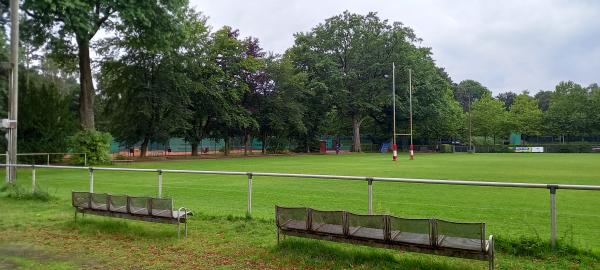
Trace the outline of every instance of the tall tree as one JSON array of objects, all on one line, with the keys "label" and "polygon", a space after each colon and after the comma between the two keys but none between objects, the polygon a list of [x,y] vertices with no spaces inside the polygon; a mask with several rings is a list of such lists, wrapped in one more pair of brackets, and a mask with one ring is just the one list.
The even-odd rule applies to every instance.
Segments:
[{"label": "tall tree", "polygon": [[557,85],[552,97],[550,105],[545,115],[544,120],[546,127],[551,134],[558,135],[575,135],[580,136],[588,134],[592,129],[589,119],[590,111],[590,104],[587,90],[580,85],[570,81],[568,82],[561,82]]},{"label": "tall tree", "polygon": [[101,51],[107,55],[102,65],[102,72],[100,78],[100,90],[106,106],[104,110],[110,120],[110,131],[118,141],[131,146],[141,141],[141,155],[145,157],[150,141],[166,143],[171,136],[185,129],[187,125],[190,83],[186,75],[185,54],[188,47],[187,38],[191,28],[186,22],[189,13],[178,13],[175,18],[167,17],[160,25],[169,27],[174,26],[173,31],[162,32],[160,37],[154,36],[152,32],[148,32],[144,26],[131,25],[121,30],[126,34],[120,39],[108,39]]},{"label": "tall tree", "polygon": [[496,137],[508,135],[508,112],[504,109],[504,105],[501,101],[494,99],[489,95],[486,95],[474,102],[471,108],[473,129],[474,134],[482,136],[487,140],[488,137],[492,136],[495,142]]},{"label": "tall tree", "polygon": [[517,94],[509,91],[509,92],[502,93],[498,94],[497,98],[504,103],[504,106],[507,111],[510,110],[511,107],[515,101]]},{"label": "tall tree", "polygon": [[386,74],[390,75],[391,63],[395,62],[400,67],[405,67],[399,80],[404,82],[398,89],[407,89],[406,69],[417,62],[419,56],[430,61],[428,49],[419,49],[414,45],[418,40],[411,29],[397,22],[391,24],[386,20],[379,19],[375,13],[370,13],[364,16],[347,12],[330,18],[323,23],[318,25],[309,32],[296,35],[296,43],[292,50],[297,58],[298,67],[308,72],[310,84],[314,84],[315,89],[323,89],[333,98],[330,107],[340,113],[340,117],[351,119],[353,140],[352,150],[357,152],[361,151],[360,128],[364,120],[375,114],[381,113],[385,104],[390,104],[390,81],[385,79]]},{"label": "tall tree", "polygon": [[166,22],[165,18],[173,17],[187,6],[187,0],[135,1],[124,1],[102,0],[93,1],[75,0],[25,0],[21,8],[26,14],[26,24],[38,45],[44,44],[63,64],[77,62],[80,78],[79,110],[80,118],[80,125],[85,129],[95,129],[94,114],[94,90],[90,51],[93,39],[100,30],[107,30],[108,34],[118,35],[118,32],[126,28],[122,25],[135,25],[139,27],[144,27],[146,32],[152,32],[156,36],[164,36],[159,31],[169,31],[162,23]]},{"label": "tall tree", "polygon": [[550,105],[553,91],[540,91],[536,93],[534,97],[536,99],[538,106],[538,108],[544,112],[546,112],[548,109]]},{"label": "tall tree", "polygon": [[536,100],[532,97],[528,95],[530,94],[526,91],[515,97],[514,103],[510,108],[510,118],[512,130],[518,132],[528,135],[541,135],[543,121],[542,123],[543,112],[539,109]]},{"label": "tall tree", "polygon": [[456,100],[460,103],[464,111],[469,111],[469,106],[474,102],[483,97],[490,95],[491,97],[491,92],[484,86],[480,83],[476,81],[472,80],[464,80],[454,87],[454,96]]}]

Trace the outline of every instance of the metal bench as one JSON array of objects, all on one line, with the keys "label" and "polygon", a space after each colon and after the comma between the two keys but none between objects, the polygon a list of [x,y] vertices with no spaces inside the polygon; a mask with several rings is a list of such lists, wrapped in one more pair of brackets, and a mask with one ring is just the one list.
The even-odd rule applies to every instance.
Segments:
[{"label": "metal bench", "polygon": [[485,223],[458,223],[435,219],[413,219],[403,218],[387,215],[360,215],[342,211],[322,211],[309,208],[293,208],[276,206],[276,213],[277,239],[279,244],[280,234],[284,235],[317,239],[393,249],[405,251],[489,261],[489,269],[494,269],[494,242],[492,234],[486,239]]},{"label": "metal bench", "polygon": [[76,192],[72,192],[72,205],[75,209],[75,222],[77,219],[77,214],[80,213],[83,215],[88,214],[136,220],[159,223],[178,224],[178,239],[180,235],[181,224],[184,224],[184,234],[187,238],[187,221],[188,217],[193,215],[185,207],[181,207],[177,210],[173,210],[173,200],[169,198],[135,197],[124,195],[113,195],[105,193]]}]

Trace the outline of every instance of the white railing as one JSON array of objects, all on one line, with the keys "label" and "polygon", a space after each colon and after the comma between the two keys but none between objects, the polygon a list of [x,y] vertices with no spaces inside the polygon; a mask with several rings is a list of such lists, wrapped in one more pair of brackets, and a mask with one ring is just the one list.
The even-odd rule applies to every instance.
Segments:
[{"label": "white railing", "polygon": [[557,234],[556,218],[557,216],[555,200],[557,189],[578,190],[593,190],[600,191],[600,186],[592,185],[554,184],[527,183],[481,181],[449,180],[422,179],[414,178],[401,178],[379,177],[326,175],[312,174],[272,173],[250,172],[224,171],[179,170],[167,169],[149,169],[127,168],[71,166],[32,165],[20,164],[6,164],[6,167],[20,167],[32,169],[32,192],[35,191],[36,179],[36,168],[63,169],[88,170],[89,174],[89,191],[93,193],[94,187],[94,171],[112,171],[135,172],[153,172],[157,173],[158,181],[158,197],[162,197],[163,175],[165,173],[200,174],[219,175],[231,175],[246,176],[248,180],[247,209],[247,215],[252,215],[252,184],[253,178],[257,176],[266,177],[280,177],[303,178],[321,179],[330,180],[343,180],[366,181],[368,185],[368,213],[373,214],[372,200],[373,194],[372,188],[373,182],[387,182],[429,184],[477,186],[492,187],[529,188],[548,189],[550,196],[550,217],[551,245],[555,246]]}]

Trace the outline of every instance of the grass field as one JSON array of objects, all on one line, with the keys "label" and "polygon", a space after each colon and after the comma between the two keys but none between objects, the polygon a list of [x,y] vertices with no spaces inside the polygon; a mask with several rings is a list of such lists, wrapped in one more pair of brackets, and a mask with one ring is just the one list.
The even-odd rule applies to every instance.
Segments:
[{"label": "grass field", "polygon": [[[71,190],[88,190],[87,171],[37,169],[37,180],[40,187],[57,198],[46,202],[0,198],[0,266],[34,268],[49,265],[56,269],[91,268],[146,268],[151,269],[176,268],[326,268],[485,269],[486,263],[466,260],[415,254],[290,238],[277,247],[273,219],[274,205],[293,206],[307,206],[319,209],[342,209],[362,213],[367,211],[367,182],[355,181],[254,177],[253,185],[253,219],[244,219],[247,200],[247,178],[240,176],[165,174],[163,195],[174,198],[176,206],[184,205],[199,214],[190,221],[190,238],[177,242],[174,226],[119,221],[96,217],[88,217],[82,222],[74,224],[69,199]],[[549,190],[389,183],[376,182],[373,187],[374,195],[373,204],[375,213],[390,213],[405,217],[434,217],[457,221],[482,221],[487,223],[489,232],[499,238],[498,269],[589,269],[600,268],[600,192],[557,190],[558,227],[561,247],[554,253],[547,246],[549,235]],[[335,155],[311,155],[134,163],[120,167],[333,174],[346,175],[499,181],[508,182],[558,183],[600,185],[600,154],[422,154],[413,161],[401,159],[393,164],[388,155],[372,154]],[[95,192],[155,196],[157,192],[157,178],[155,173],[107,172],[98,170],[95,174]],[[30,185],[30,170],[22,169],[19,175],[19,184],[26,188]],[[174,259],[178,253],[185,259]]]}]

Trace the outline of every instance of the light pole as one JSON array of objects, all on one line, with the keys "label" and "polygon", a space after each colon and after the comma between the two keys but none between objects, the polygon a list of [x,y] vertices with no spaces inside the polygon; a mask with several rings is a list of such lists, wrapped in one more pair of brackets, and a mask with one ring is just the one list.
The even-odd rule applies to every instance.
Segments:
[{"label": "light pole", "polygon": [[410,154],[410,160],[414,160],[414,155],[413,134],[413,122],[412,101],[412,71],[413,70],[409,69],[409,116],[410,136],[410,144],[409,148]]},{"label": "light pole", "polygon": [[395,101],[396,97],[395,90],[395,64],[393,61],[392,66],[392,95],[393,115],[393,126],[392,143],[393,157],[393,161],[397,161],[397,154],[396,133],[396,110]]},{"label": "light pole", "polygon": [[[11,31],[11,50],[10,61],[11,77],[9,80],[10,87],[9,92],[9,98],[10,106],[8,119],[2,122],[6,125],[2,125],[7,128],[8,154],[7,158],[9,164],[17,164],[17,142],[18,96],[18,57],[19,31],[18,0],[11,0],[10,3]],[[16,167],[7,167],[7,182],[14,183],[16,176]]]}]

